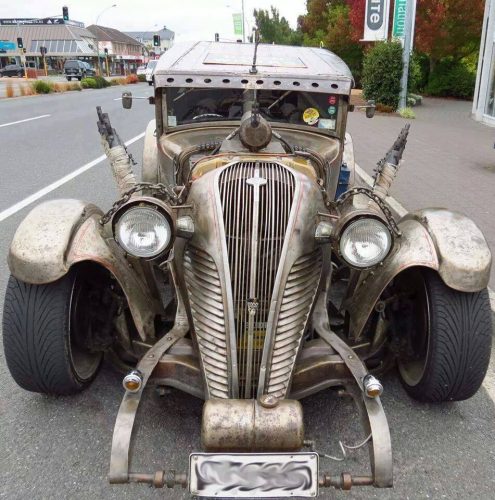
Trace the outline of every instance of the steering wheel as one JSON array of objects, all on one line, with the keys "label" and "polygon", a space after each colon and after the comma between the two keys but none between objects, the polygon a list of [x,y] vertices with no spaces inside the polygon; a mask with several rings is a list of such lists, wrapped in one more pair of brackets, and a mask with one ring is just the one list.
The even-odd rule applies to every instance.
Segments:
[{"label": "steering wheel", "polygon": [[215,113],[202,113],[204,114],[200,114],[193,117],[192,120],[195,120],[203,118],[212,117],[218,117],[223,118],[223,115]]}]

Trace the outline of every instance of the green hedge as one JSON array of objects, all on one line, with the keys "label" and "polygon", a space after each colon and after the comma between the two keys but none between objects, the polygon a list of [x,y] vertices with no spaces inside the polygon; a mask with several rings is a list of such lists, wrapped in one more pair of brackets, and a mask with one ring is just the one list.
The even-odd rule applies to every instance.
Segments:
[{"label": "green hedge", "polygon": [[375,45],[365,53],[363,64],[362,82],[363,88],[363,94],[366,99],[373,99],[378,103],[390,107],[394,110],[398,109],[401,86],[401,81],[403,65],[402,60],[402,45],[398,42],[380,42]]},{"label": "green hedge", "polygon": [[51,82],[49,82],[41,80],[36,80],[32,85],[35,92],[35,93],[40,94],[46,94],[50,93],[54,90]]},{"label": "green hedge", "polygon": [[467,65],[462,62],[446,59],[438,63],[430,75],[429,81],[426,89],[426,93],[433,96],[446,97],[454,97],[466,99],[473,98],[476,79],[476,73],[470,69]]},{"label": "green hedge", "polygon": [[101,88],[105,88],[111,85],[111,83],[109,82],[104,78],[100,76],[96,76],[94,77],[89,77],[82,79],[81,84],[82,88],[86,89],[88,88],[97,89]]}]

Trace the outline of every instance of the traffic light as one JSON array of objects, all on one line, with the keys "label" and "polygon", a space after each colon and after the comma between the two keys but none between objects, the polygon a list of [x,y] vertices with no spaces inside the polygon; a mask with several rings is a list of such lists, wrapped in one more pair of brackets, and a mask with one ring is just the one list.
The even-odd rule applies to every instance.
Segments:
[{"label": "traffic light", "polygon": [[108,55],[108,48],[104,48],[104,51],[105,55]]},{"label": "traffic light", "polygon": [[47,53],[47,48],[44,46],[40,46],[40,52],[42,56],[46,55]]},{"label": "traffic light", "polygon": [[219,42],[219,33],[215,33],[215,42]]},{"label": "traffic light", "polygon": [[17,45],[19,49],[22,49],[23,47],[23,41],[22,37],[17,37]]},{"label": "traffic light", "polygon": [[63,6],[62,10],[63,14],[63,19],[64,21],[68,21],[69,19],[69,15],[68,8],[67,6]]},{"label": "traffic light", "polygon": [[160,46],[160,36],[158,35],[154,35],[153,38],[153,46],[158,47]]}]

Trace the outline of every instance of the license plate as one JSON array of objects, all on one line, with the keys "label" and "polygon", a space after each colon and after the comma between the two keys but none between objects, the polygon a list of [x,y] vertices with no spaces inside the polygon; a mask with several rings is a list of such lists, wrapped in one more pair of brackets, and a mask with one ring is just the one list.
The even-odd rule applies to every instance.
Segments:
[{"label": "license plate", "polygon": [[317,497],[318,492],[318,457],[317,453],[251,454],[219,454],[195,453],[190,455],[189,491],[192,495],[200,497],[235,498]]}]

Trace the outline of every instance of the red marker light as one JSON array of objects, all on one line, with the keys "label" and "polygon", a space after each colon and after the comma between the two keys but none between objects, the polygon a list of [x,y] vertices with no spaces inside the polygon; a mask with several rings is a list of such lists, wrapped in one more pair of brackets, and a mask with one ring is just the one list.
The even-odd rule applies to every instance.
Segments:
[{"label": "red marker light", "polygon": [[330,97],[329,95],[328,101],[330,105],[335,105],[337,102],[337,97],[335,95],[331,95]]}]

